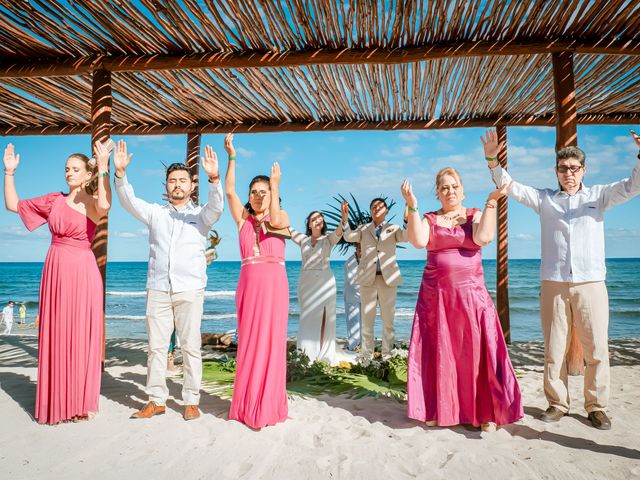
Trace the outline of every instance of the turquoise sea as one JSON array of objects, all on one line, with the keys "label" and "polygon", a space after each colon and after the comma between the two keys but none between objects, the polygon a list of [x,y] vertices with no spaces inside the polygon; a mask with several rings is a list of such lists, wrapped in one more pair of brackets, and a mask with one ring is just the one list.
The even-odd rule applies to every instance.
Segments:
[{"label": "turquoise sea", "polygon": [[[107,273],[107,337],[146,338],[145,325],[145,287],[147,266],[146,262],[109,262]],[[640,337],[640,259],[607,259],[608,274],[607,283],[609,293],[611,314],[609,333],[612,338]],[[509,260],[512,341],[538,340],[542,338],[539,320],[539,260]],[[236,327],[235,301],[234,297],[240,266],[239,262],[216,262],[208,267],[208,281],[202,330],[208,332],[223,332]],[[38,305],[38,292],[42,263],[0,263],[0,304],[4,306],[9,299],[26,302],[28,320],[33,323]],[[399,261],[405,283],[398,290],[396,332],[398,339],[409,339],[414,310],[425,261]],[[296,291],[301,262],[289,261],[287,265],[290,287],[290,303],[289,334],[293,336],[297,333],[299,310]],[[331,265],[338,283],[337,332],[338,337],[346,337],[346,330],[342,297],[343,261],[333,261]],[[483,260],[487,287],[491,294],[495,295],[495,260]],[[376,322],[376,337],[381,335],[380,322]]]}]

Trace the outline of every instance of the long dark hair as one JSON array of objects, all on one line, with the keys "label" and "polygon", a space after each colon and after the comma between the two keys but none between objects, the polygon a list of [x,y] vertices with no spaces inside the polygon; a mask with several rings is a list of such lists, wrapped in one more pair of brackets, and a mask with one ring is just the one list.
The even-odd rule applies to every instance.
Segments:
[{"label": "long dark hair", "polygon": [[306,235],[309,236],[311,235],[312,231],[311,232],[310,220],[313,215],[317,213],[321,216],[323,220],[323,224],[321,232],[322,235],[326,234],[327,229],[327,225],[322,212],[318,211],[312,211],[306,218],[305,222],[306,230]]},{"label": "long dark hair", "polygon": [[[270,189],[270,177],[265,175],[256,175],[251,181],[249,185],[249,193],[254,184],[261,182],[266,182],[269,187],[269,191]],[[250,201],[248,201],[244,206],[247,211],[252,215],[256,213],[251,206]]]}]

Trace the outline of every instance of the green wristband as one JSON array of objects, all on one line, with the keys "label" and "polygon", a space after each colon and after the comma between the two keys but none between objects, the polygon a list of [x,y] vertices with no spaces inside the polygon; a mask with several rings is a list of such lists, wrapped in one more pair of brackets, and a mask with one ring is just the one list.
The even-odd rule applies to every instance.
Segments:
[{"label": "green wristband", "polygon": [[497,157],[485,157],[485,160],[489,162],[497,161]]},{"label": "green wristband", "polygon": [[230,155],[229,157],[228,155],[228,160],[231,161],[235,161],[236,159],[236,155]]},{"label": "green wristband", "polygon": [[100,178],[104,177],[108,177],[109,176],[109,172],[101,172],[103,173],[98,173],[97,177],[98,176]]},{"label": "green wristband", "polygon": [[417,209],[417,204],[416,207],[407,206],[408,211],[413,212],[419,212],[418,207]]}]

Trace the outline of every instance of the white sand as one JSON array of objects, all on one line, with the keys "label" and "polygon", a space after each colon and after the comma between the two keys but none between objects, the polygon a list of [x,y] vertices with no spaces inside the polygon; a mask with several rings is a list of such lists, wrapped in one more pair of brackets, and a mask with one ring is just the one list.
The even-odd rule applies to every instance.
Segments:
[{"label": "white sand", "polygon": [[539,343],[516,344],[511,350],[515,367],[523,376],[520,380],[526,415],[522,421],[489,434],[466,428],[427,428],[406,418],[406,403],[389,399],[326,397],[319,399],[291,398],[290,421],[255,432],[236,422],[226,420],[229,402],[209,394],[202,394],[202,418],[186,423],[181,416],[179,377],[169,382],[172,397],[165,415],[146,420],[130,420],[128,416],[145,402],[145,343],[138,341],[110,340],[108,344],[108,367],[103,377],[99,416],[87,423],[40,426],[31,417],[34,406],[36,367],[36,338],[15,336],[0,339],[0,479],[165,479],[298,479],[375,479],[434,478],[521,479],[640,478],[640,340],[612,341],[612,392],[609,412],[614,427],[609,431],[598,431],[588,424],[582,406],[582,377],[570,378],[574,412],[553,425],[534,419],[546,406],[542,390],[541,347]]}]

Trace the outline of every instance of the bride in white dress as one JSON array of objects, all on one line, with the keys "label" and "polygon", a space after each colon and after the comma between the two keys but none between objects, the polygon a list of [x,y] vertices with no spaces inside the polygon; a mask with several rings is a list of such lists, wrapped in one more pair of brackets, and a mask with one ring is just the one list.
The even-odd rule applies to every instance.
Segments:
[{"label": "bride in white dress", "polygon": [[321,212],[317,211],[311,212],[306,220],[306,234],[292,230],[292,240],[301,248],[302,264],[298,285],[298,300],[300,308],[299,328],[297,338],[297,348],[304,351],[311,361],[320,360],[335,365],[343,360],[349,360],[350,356],[336,345],[336,281],[329,264],[331,250],[339,242],[343,232],[343,225],[347,224],[348,206],[344,201],[341,208],[342,221],[335,231],[327,234],[327,227]]}]

